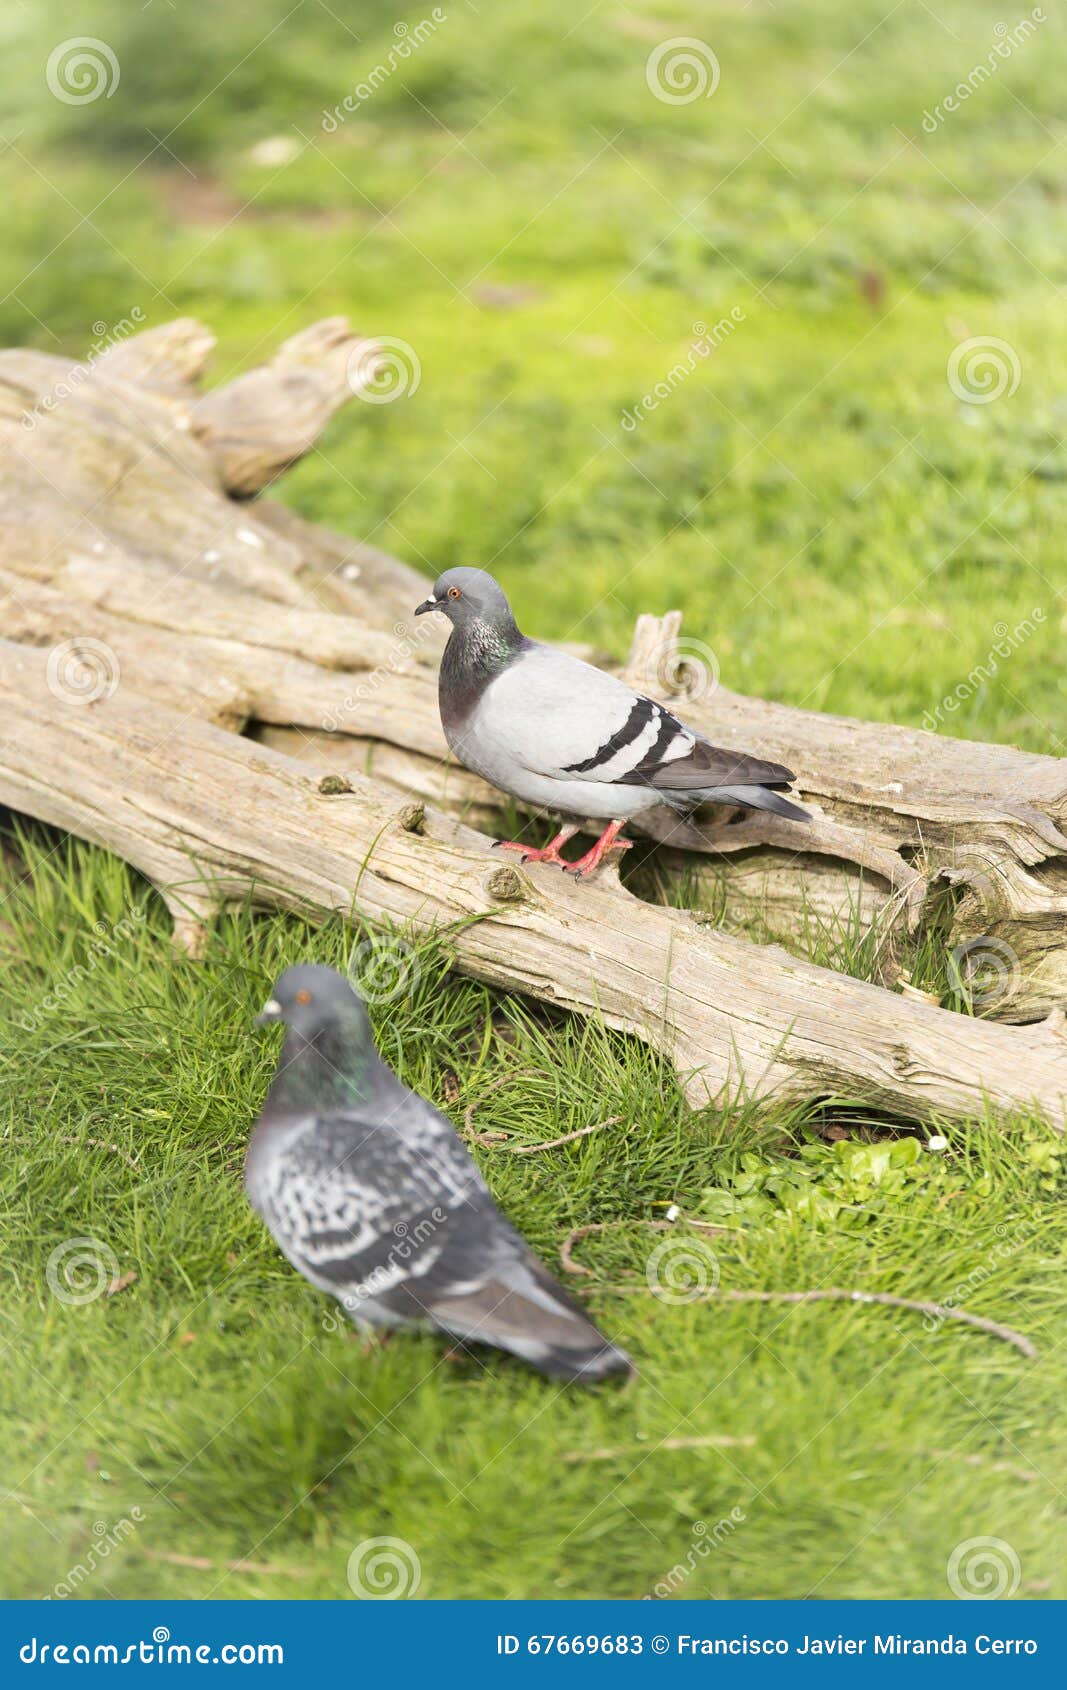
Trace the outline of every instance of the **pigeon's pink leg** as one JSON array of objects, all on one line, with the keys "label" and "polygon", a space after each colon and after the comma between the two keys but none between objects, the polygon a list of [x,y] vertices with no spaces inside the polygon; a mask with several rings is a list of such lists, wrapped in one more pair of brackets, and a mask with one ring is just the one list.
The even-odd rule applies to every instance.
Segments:
[{"label": "pigeon's pink leg", "polygon": [[618,839],[618,835],[625,824],[624,820],[611,822],[603,834],[590,851],[573,863],[564,864],[564,871],[573,874],[577,880],[590,873],[599,866],[603,858],[612,848],[629,849],[633,842],[629,840]]},{"label": "pigeon's pink leg", "polygon": [[536,849],[522,843],[500,840],[494,842],[494,848],[520,852],[523,862],[534,862],[555,863],[565,868],[568,866],[560,853],[561,847],[569,841],[578,830],[577,824],[565,826],[543,849]]}]

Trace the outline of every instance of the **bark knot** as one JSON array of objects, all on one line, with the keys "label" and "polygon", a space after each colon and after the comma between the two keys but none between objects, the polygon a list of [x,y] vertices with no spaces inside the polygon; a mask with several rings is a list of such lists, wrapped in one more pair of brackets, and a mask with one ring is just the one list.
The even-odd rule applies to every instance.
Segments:
[{"label": "bark knot", "polygon": [[511,866],[501,865],[492,870],[483,883],[484,890],[487,896],[499,902],[512,902],[523,901],[528,887],[523,877]]}]

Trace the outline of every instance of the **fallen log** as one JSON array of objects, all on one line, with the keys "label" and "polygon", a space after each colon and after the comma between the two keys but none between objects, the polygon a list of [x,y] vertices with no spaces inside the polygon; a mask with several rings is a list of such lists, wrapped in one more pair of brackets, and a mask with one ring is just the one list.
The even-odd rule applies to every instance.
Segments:
[{"label": "fallen log", "polygon": [[[206,394],[197,386],[213,342],[202,326],[183,320],[130,338],[82,367],[29,350],[0,354],[0,633],[58,655],[56,681],[78,698],[119,685],[206,722],[260,738],[274,749],[308,757],[487,827],[498,825],[500,796],[448,760],[437,714],[435,668],[444,635],[433,618],[410,620],[426,579],[375,548],[317,526],[256,493],[298,456],[373,367],[373,346],[334,318],[294,336],[267,365]],[[722,816],[686,825],[665,811],[646,818],[669,875],[679,864],[716,884],[729,926],[755,922],[797,945],[811,928],[879,926],[882,957],[930,931],[957,956],[962,975],[990,963],[996,988],[973,992],[976,1014],[1035,1023],[1067,1002],[1067,760],[947,739],[913,729],[828,717],[730,693],[679,658],[677,614],[640,620],[625,672],[645,690],[682,703],[684,714],[710,737],[790,764],[815,821],[807,828],[764,815]]]},{"label": "fallen log", "polygon": [[990,1108],[1039,1110],[1061,1129],[1067,1116],[1067,1034],[1062,1013],[1035,1027],[1012,1027],[959,1016],[711,929],[685,912],[648,905],[627,893],[610,867],[591,884],[577,884],[547,866],[520,868],[492,857],[490,839],[440,811],[391,798],[377,783],[313,762],[296,760],[122,686],[82,704],[58,693],[50,676],[51,654],[0,641],[0,702],[6,731],[0,750],[0,802],[117,852],[159,888],[188,944],[224,904],[243,902],[367,917],[442,935],[460,972],[605,1021],[666,1053],[694,1105],[739,1094],[786,1104],[846,1098],[914,1119],[963,1120]]}]

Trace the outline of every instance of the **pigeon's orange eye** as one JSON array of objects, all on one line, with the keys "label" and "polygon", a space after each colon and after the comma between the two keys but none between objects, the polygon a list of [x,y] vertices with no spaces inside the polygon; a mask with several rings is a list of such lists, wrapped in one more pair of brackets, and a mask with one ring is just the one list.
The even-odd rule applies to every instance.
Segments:
[{"label": "pigeon's orange eye", "polygon": [[312,1001],[312,994],[307,989],[301,989],[295,995],[295,1000],[298,1004],[305,1005]]},{"label": "pigeon's orange eye", "polygon": [[461,595],[460,589],[454,586],[448,590],[448,597],[453,600],[458,599]]}]

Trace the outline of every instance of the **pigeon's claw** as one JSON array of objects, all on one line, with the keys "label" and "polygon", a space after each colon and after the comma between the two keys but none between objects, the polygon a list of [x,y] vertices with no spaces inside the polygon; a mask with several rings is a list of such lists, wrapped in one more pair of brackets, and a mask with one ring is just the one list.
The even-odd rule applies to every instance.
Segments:
[{"label": "pigeon's claw", "polygon": [[540,851],[532,848],[522,843],[504,840],[494,840],[492,848],[519,853],[521,864],[532,861],[545,861],[556,860],[548,850]]},{"label": "pigeon's claw", "polygon": [[561,854],[561,848],[578,830],[576,826],[570,826],[562,829],[546,847],[539,849],[533,848],[524,843],[504,840],[495,840],[492,848],[518,852],[523,863],[534,862],[557,864],[566,871],[569,866]]},{"label": "pigeon's claw", "polygon": [[619,833],[624,825],[625,821],[613,821],[593,847],[584,855],[573,863],[564,865],[564,871],[573,875],[576,880],[580,880],[595,870],[612,849],[624,850],[630,848],[634,841],[618,838]]}]

